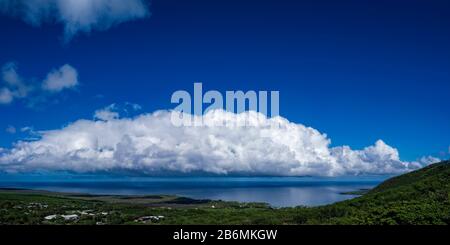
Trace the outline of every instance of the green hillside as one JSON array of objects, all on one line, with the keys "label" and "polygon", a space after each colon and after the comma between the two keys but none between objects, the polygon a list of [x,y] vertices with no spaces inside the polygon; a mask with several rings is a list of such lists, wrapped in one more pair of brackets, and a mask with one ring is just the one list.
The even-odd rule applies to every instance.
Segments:
[{"label": "green hillside", "polygon": [[337,217],[330,217],[326,223],[367,224],[450,224],[450,161],[433,164],[419,170],[389,179],[361,197],[324,207],[323,210],[342,210],[346,215],[337,215]]},{"label": "green hillside", "polygon": [[422,184],[430,188],[426,192],[435,190],[442,189],[442,186],[436,186],[436,184],[443,185],[447,187],[450,183],[448,182],[450,174],[450,161],[444,161],[446,162],[437,163],[418,170],[389,179],[382,183],[371,191],[371,193],[383,192],[383,191],[395,189],[397,188],[417,186]]},{"label": "green hillside", "polygon": [[85,224],[89,225],[102,224],[145,224],[149,225],[170,224],[275,224],[279,225],[290,224],[353,224],[381,225],[439,224],[444,225],[450,223],[450,161],[434,164],[422,169],[390,179],[358,198],[320,207],[301,207],[274,209],[265,204],[228,202],[205,200],[194,200],[182,197],[166,196],[110,196],[80,195],[23,190],[0,190],[0,224]]}]

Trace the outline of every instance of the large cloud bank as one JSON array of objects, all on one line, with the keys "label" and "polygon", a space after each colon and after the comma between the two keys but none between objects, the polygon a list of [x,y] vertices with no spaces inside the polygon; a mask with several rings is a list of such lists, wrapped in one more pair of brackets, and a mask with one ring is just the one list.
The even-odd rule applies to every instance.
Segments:
[{"label": "large cloud bank", "polygon": [[[0,149],[0,169],[9,172],[23,172],[40,170],[61,171],[72,171],[82,173],[95,173],[102,172],[121,173],[126,172],[145,175],[172,174],[217,174],[221,175],[232,174],[256,175],[297,176],[311,175],[316,176],[327,176],[377,174],[396,174],[416,169],[439,159],[430,158],[415,162],[404,162],[400,160],[398,151],[380,140],[373,145],[360,150],[353,150],[346,146],[330,148],[330,141],[327,136],[312,128],[290,122],[280,117],[268,119],[254,112],[238,114],[231,113],[219,110],[210,112],[204,116],[205,126],[195,127],[175,127],[171,122],[171,111],[160,111],[150,114],[144,114],[134,118],[119,118],[113,117],[108,120],[79,120],[61,129],[41,132],[40,139],[32,142],[19,142],[11,149]],[[243,127],[229,126],[208,126],[211,122],[224,121],[233,122],[243,120],[245,116],[251,121],[260,123]]]},{"label": "large cloud bank", "polygon": [[145,0],[0,0],[0,12],[10,15],[18,16],[31,24],[37,26],[47,22],[58,22],[64,25],[66,40],[70,40],[75,35],[79,32],[89,32],[93,30],[105,30],[117,24],[128,21],[145,17],[149,15],[148,7]]}]

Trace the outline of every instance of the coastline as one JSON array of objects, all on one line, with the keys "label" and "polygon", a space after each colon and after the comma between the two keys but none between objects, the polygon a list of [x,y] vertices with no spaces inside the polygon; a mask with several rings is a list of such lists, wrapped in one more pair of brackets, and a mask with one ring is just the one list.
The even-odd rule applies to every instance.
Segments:
[{"label": "coastline", "polygon": [[274,208],[265,203],[248,203],[224,201],[216,201],[208,199],[195,199],[172,195],[99,195],[28,190],[14,188],[0,189],[0,224],[7,225],[27,224],[38,225],[138,225],[142,224],[155,225],[301,225],[384,224],[388,225],[421,224],[448,224],[449,205],[448,200],[448,180],[450,168],[447,160],[385,181],[365,194],[355,198],[326,205],[311,207],[302,206]]},{"label": "coastline", "polygon": [[357,179],[346,180],[291,178],[270,178],[266,177],[244,178],[221,178],[217,179],[198,177],[196,178],[172,178],[168,179],[150,178],[135,180],[113,180],[107,181],[85,180],[81,181],[70,179],[63,181],[0,181],[0,187],[42,190],[65,193],[78,193],[94,195],[131,196],[160,195],[170,195],[198,199],[220,200],[246,203],[250,202],[267,203],[276,208],[301,206],[316,207],[350,199],[360,195],[352,193],[360,190],[373,188],[382,181],[377,180]]}]

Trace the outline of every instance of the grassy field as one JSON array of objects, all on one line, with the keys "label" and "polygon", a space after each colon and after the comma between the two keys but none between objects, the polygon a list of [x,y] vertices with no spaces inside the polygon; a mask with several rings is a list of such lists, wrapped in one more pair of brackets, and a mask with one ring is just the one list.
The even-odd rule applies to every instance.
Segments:
[{"label": "grassy field", "polygon": [[0,224],[73,225],[108,225],[119,224],[142,225],[177,224],[281,224],[285,225],[304,224],[383,224],[396,225],[419,224],[439,224],[444,225],[450,223],[450,162],[441,162],[417,171],[387,180],[371,191],[363,190],[361,197],[329,205],[318,207],[302,207],[274,209],[266,204],[228,202],[205,200],[195,200],[187,198],[172,196],[113,196],[83,195],[24,190],[4,189],[0,190]]}]

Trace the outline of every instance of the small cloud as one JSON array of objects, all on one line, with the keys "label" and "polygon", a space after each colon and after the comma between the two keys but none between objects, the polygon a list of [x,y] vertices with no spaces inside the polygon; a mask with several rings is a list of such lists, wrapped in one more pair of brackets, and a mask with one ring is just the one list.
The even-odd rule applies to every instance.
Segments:
[{"label": "small cloud", "polygon": [[10,125],[10,127],[9,125],[6,129],[6,132],[10,134],[15,134],[17,131],[15,127]]},{"label": "small cloud", "polygon": [[32,89],[32,87],[26,84],[23,80],[19,75],[17,71],[17,64],[13,62],[12,62],[5,64],[2,69],[2,76],[3,80],[8,86],[14,90],[14,96],[18,98],[23,98],[27,96]]},{"label": "small cloud", "polygon": [[135,111],[137,111],[142,110],[142,106],[138,104],[127,102],[125,103],[125,107],[130,108]]},{"label": "small cloud", "polygon": [[10,104],[14,99],[13,93],[7,88],[3,88],[1,89],[0,90],[0,104]]},{"label": "small cloud", "polygon": [[20,130],[21,132],[26,133],[34,134],[35,132],[34,133],[34,128],[29,126],[25,126],[27,127],[22,127]]},{"label": "small cloud", "polygon": [[32,90],[32,86],[26,84],[21,76],[17,73],[17,64],[13,62],[9,62],[2,67],[2,79],[6,87],[0,89],[0,104],[8,104],[12,102],[17,98],[23,98],[27,97]]},{"label": "small cloud", "polygon": [[421,157],[418,161],[422,166],[427,166],[431,164],[436,163],[441,161],[441,159],[431,156],[423,156],[425,157]]},{"label": "small cloud", "polygon": [[102,109],[95,111],[94,115],[94,119],[99,120],[106,121],[110,121],[116,119],[118,119],[120,116],[118,112],[117,111],[116,112],[117,108],[115,104],[112,104]]},{"label": "small cloud", "polygon": [[23,139],[26,140],[31,141],[38,140],[40,138],[41,134],[37,131],[34,130],[34,127],[31,126],[21,127],[20,132],[27,134],[27,138]]},{"label": "small cloud", "polygon": [[137,19],[145,18],[149,16],[148,4],[146,0],[87,0],[19,0],[0,0],[0,14],[18,17],[22,19],[26,22],[34,26],[39,26],[44,23],[61,23],[64,27],[64,38],[66,42],[71,40],[74,36],[81,32],[89,33],[94,30],[103,31],[121,23]]},{"label": "small cloud", "polygon": [[123,103],[119,103],[119,104],[114,103],[102,109],[98,110],[95,111],[94,116],[94,120],[110,121],[115,119],[119,119],[122,116],[128,117],[131,116],[136,115],[136,112],[142,110],[142,107],[138,104],[127,102]]},{"label": "small cloud", "polygon": [[79,82],[78,81],[78,73],[76,69],[71,66],[67,64],[61,67],[57,70],[54,70],[50,72],[47,76],[47,78],[43,81],[42,88],[47,91],[52,92],[59,92],[65,89],[73,88],[77,86]]},{"label": "small cloud", "polygon": [[78,78],[78,74],[75,68],[67,64],[56,70],[54,70],[48,73],[46,79],[39,84],[33,79],[24,79],[18,72],[18,65],[12,61],[4,65],[1,70],[0,85],[0,104],[10,104],[17,100],[25,101],[25,104],[33,108],[38,104],[47,103],[48,99],[50,96],[66,89],[70,89],[76,87],[79,83]]}]

